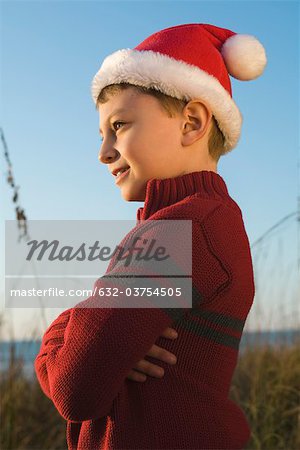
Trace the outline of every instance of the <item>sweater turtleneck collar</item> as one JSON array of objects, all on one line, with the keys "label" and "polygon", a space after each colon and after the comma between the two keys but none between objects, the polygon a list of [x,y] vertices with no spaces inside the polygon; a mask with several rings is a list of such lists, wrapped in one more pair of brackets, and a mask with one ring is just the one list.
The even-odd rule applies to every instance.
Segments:
[{"label": "sweater turtleneck collar", "polygon": [[204,197],[213,197],[219,199],[228,199],[229,195],[225,182],[219,174],[213,171],[203,170],[189,173],[172,178],[160,179],[153,178],[147,181],[145,201],[143,207],[138,208],[137,213],[137,221],[146,220],[156,212],[161,209],[174,204],[182,200],[186,197],[198,193],[203,194]]}]

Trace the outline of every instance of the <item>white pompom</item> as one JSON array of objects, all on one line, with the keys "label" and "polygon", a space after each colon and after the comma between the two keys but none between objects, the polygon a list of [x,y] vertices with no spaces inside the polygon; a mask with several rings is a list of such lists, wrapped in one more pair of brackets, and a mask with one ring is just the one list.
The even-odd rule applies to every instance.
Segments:
[{"label": "white pompom", "polygon": [[221,51],[228,73],[237,79],[244,81],[252,80],[259,77],[264,71],[267,61],[265,49],[261,43],[252,35],[236,34],[226,40]]}]

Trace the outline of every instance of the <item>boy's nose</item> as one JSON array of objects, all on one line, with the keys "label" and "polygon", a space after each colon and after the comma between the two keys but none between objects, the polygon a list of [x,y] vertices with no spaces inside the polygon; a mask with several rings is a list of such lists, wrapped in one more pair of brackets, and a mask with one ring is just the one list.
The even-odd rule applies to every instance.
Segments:
[{"label": "boy's nose", "polygon": [[102,144],[102,146],[99,152],[98,157],[99,162],[106,164],[113,162],[118,156],[118,151],[114,149],[113,148],[109,149],[108,148],[104,149]]}]

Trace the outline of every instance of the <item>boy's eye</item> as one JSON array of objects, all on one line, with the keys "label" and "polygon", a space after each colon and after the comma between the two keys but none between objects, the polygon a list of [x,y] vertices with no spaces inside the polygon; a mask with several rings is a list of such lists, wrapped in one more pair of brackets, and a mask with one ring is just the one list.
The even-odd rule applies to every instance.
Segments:
[{"label": "boy's eye", "polygon": [[[118,129],[118,127],[116,130],[115,125],[118,124],[125,124],[125,123],[120,121],[116,121],[112,123],[112,126],[115,131],[119,130]],[[100,134],[100,141],[103,142],[103,136],[102,138]]]},{"label": "boy's eye", "polygon": [[119,121],[115,121],[115,123],[114,121],[112,125],[114,129],[115,130],[116,130],[115,125],[118,124],[124,124],[124,122]]}]

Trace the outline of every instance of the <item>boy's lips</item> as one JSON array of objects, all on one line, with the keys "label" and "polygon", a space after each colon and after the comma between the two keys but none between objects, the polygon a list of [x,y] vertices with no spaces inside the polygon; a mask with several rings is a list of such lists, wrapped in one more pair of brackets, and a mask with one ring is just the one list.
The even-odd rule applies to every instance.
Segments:
[{"label": "boy's lips", "polygon": [[115,183],[118,184],[120,180],[121,180],[128,175],[128,174],[130,170],[130,168],[127,169],[127,170],[123,172],[119,175],[116,178]]},{"label": "boy's lips", "polygon": [[130,168],[130,166],[126,165],[127,166],[122,166],[121,168],[121,166],[114,169],[113,168],[111,172],[113,176],[117,176],[115,175],[119,172],[118,171]]}]

